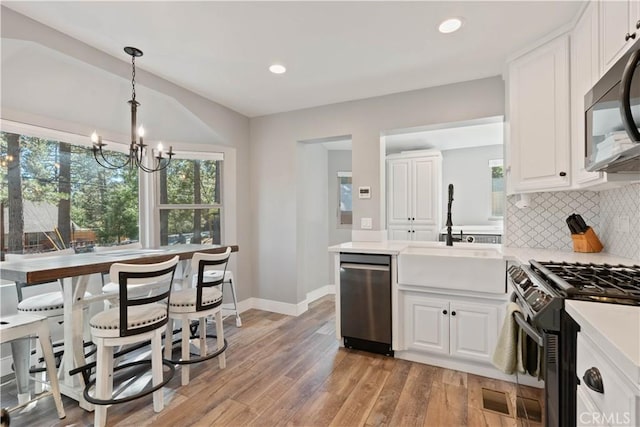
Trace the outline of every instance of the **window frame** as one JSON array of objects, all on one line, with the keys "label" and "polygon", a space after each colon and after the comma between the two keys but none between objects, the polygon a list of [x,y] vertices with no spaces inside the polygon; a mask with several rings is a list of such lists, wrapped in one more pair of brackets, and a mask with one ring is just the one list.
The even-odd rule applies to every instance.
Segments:
[{"label": "window frame", "polygon": [[160,246],[160,233],[161,229],[160,218],[160,213],[162,210],[207,209],[219,209],[220,215],[220,238],[221,242],[225,241],[226,234],[225,227],[224,201],[225,197],[225,182],[226,178],[225,173],[225,152],[221,150],[213,150],[211,151],[178,151],[173,157],[174,159],[187,160],[199,160],[222,161],[222,170],[220,176],[223,178],[220,186],[220,192],[219,203],[207,204],[182,204],[160,203],[160,194],[161,186],[159,173],[154,173],[152,185],[154,205],[152,226],[151,241],[154,247]]},{"label": "window frame", "polygon": [[[337,228],[348,229],[353,229],[353,208],[351,211],[351,224],[342,223],[342,215],[341,204],[342,200],[341,187],[341,178],[352,178],[352,172],[348,171],[337,171],[337,210],[336,214],[337,216],[336,220]],[[352,184],[352,202],[353,204],[353,181]]]},{"label": "window frame", "polygon": [[499,221],[504,220],[505,210],[506,207],[503,202],[503,214],[500,216],[494,214],[493,209],[493,175],[492,177],[494,167],[502,167],[503,171],[503,176],[502,176],[505,187],[502,192],[503,196],[503,200],[506,199],[506,177],[504,171],[504,159],[492,159],[488,161],[489,171],[489,183],[491,199],[489,202],[489,220],[494,221]]}]

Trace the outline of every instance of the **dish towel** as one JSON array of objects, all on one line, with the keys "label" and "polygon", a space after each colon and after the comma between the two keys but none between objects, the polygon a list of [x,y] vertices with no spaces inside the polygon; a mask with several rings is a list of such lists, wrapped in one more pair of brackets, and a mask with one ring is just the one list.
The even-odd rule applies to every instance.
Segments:
[{"label": "dish towel", "polygon": [[[495,349],[493,354],[492,361],[494,366],[503,372],[510,375],[515,373],[518,365],[524,365],[521,355],[522,345],[519,344],[520,338],[520,328],[514,318],[514,312],[521,312],[520,308],[516,303],[510,302],[507,306],[506,315],[500,335]],[[521,370],[521,366],[518,366]]]}]

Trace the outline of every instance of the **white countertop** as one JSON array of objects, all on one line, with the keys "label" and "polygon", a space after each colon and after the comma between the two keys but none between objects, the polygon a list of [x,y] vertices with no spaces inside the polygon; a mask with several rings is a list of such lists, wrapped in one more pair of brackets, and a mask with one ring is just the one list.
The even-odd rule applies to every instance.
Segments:
[{"label": "white countertop", "polygon": [[[605,253],[580,253],[547,249],[516,248],[503,246],[498,244],[463,243],[455,242],[452,249],[459,247],[466,248],[489,249],[498,249],[505,259],[525,263],[532,259],[539,261],[569,262],[592,263],[601,264],[605,263],[612,264],[635,265],[640,264],[640,261],[616,256]],[[396,255],[408,248],[420,248],[445,247],[445,242],[401,241],[394,241],[348,242],[329,247],[329,252],[364,253],[376,253],[392,255]]]},{"label": "white countertop", "polygon": [[640,307],[594,302],[565,300],[565,306],[567,313],[581,326],[581,331],[590,336],[604,353],[611,358],[615,366],[640,387]]}]

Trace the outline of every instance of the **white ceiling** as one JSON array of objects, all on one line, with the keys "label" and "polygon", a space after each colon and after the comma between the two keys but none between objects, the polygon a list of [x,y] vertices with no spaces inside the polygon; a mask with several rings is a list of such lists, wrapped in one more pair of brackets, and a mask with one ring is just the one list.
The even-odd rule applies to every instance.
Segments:
[{"label": "white ceiling", "polygon": [[[129,58],[121,49],[129,44],[143,50],[146,54],[137,60],[137,66],[250,117],[417,89],[501,74],[506,57],[574,19],[583,3],[574,1],[442,2],[222,2],[97,2],[89,1],[3,2],[3,5],[43,23],[127,62]],[[436,32],[441,19],[451,16],[463,17],[464,27],[456,33],[445,35]],[[289,71],[282,75],[271,74],[267,67],[275,62],[283,63]]]}]

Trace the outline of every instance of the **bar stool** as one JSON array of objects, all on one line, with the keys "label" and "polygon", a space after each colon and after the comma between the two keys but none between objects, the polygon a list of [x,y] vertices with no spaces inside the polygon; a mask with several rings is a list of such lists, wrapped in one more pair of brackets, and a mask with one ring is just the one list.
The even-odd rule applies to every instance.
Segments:
[{"label": "bar stool", "polygon": [[[108,273],[101,273],[102,289],[103,294],[108,294],[113,295],[113,298],[104,300],[104,306],[105,310],[111,308],[111,306],[116,304],[119,291],[119,284],[111,280],[107,282],[105,277],[109,275]],[[122,250],[129,250],[134,251],[142,248],[142,244],[138,242],[128,244],[109,246],[96,246],[93,250],[97,253],[105,253]]]},{"label": "bar stool", "polygon": [[[100,312],[90,319],[91,334],[97,347],[96,368],[95,378],[87,383],[84,392],[85,399],[96,405],[94,427],[101,427],[105,425],[108,405],[126,402],[153,393],[154,412],[160,412],[164,406],[162,387],[171,380],[175,368],[171,363],[162,361],[162,334],[165,330],[168,320],[169,301],[176,267],[180,257],[176,256],[168,261],[151,264],[130,264],[114,263],[110,269],[110,277],[119,281],[119,306]],[[125,397],[113,398],[113,372],[127,367],[150,363],[152,372],[152,388]],[[113,363],[113,353],[114,347],[143,342],[151,340],[151,359],[122,364],[114,368]],[[131,292],[132,287],[139,291],[141,284],[145,284],[145,295],[141,295],[137,292]],[[163,364],[170,368],[169,378],[163,379]],[[89,395],[89,390],[95,383],[95,396]]]},{"label": "bar stool", "polygon": [[[191,272],[197,272],[196,281],[196,286],[178,291],[172,293],[169,304],[169,331],[173,330],[172,325],[174,320],[180,320],[182,325],[181,338],[181,359],[171,361],[182,366],[181,382],[183,386],[189,384],[189,368],[190,364],[202,362],[218,356],[220,370],[226,367],[225,353],[227,346],[224,336],[222,316],[222,292],[216,287],[221,285],[231,251],[229,246],[224,253],[218,254],[195,253],[191,262]],[[195,359],[190,359],[190,339],[197,337],[191,335],[191,321],[199,321],[199,357]],[[205,270],[211,266],[216,266],[222,272],[217,280],[206,280]],[[166,336],[165,347],[165,359],[170,360],[173,347],[173,335],[169,332]],[[215,316],[216,328],[216,335],[207,335],[206,330],[207,316]],[[217,344],[217,351],[208,354],[206,341],[207,337],[216,338]]]},{"label": "bar stool", "polygon": [[[46,395],[52,395],[55,403],[58,415],[60,419],[65,418],[65,413],[61,397],[58,381],[57,374],[47,319],[46,317],[30,314],[25,314],[21,313],[0,318],[0,343],[11,342],[12,347],[18,340],[23,340],[35,335],[40,343],[46,366],[46,370],[48,375],[51,386],[51,391],[37,397],[24,402],[19,402],[19,405],[10,409],[10,411],[24,406],[34,400]],[[16,365],[22,362],[13,360]]]},{"label": "bar stool", "polygon": [[[227,270],[223,271],[219,270],[207,270],[205,273],[205,277],[207,280],[216,281],[223,277],[222,282],[220,286],[222,288],[226,283],[230,288],[231,292],[233,301],[234,309],[230,311],[235,315],[237,328],[242,326],[241,319],[239,313],[236,293],[233,275],[232,271]],[[227,315],[222,318],[228,317]]]}]

